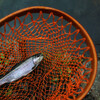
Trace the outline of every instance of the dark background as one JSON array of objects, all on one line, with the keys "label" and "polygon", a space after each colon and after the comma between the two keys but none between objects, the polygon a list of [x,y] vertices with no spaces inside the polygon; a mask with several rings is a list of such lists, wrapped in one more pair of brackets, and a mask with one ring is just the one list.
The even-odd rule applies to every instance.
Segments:
[{"label": "dark background", "polygon": [[67,13],[73,17],[79,22],[80,22],[87,31],[91,37],[95,45],[97,52],[98,54],[100,51],[100,0],[0,0],[0,19],[11,13],[16,11],[20,9],[32,6],[46,6],[55,8],[63,11]]}]

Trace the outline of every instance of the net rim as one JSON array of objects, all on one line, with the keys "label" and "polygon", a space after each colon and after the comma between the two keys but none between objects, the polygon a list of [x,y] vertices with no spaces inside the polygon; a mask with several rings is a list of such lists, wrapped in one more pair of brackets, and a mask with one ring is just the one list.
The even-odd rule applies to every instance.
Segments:
[{"label": "net rim", "polygon": [[48,13],[53,12],[53,14],[60,17],[63,16],[63,18],[69,22],[72,22],[72,24],[76,29],[80,29],[80,34],[84,37],[86,38],[86,44],[90,47],[89,52],[90,50],[90,55],[93,59],[92,64],[92,66],[91,66],[93,70],[90,76],[90,78],[89,82],[85,88],[83,93],[78,96],[77,99],[78,100],[80,100],[85,97],[85,96],[88,92],[92,86],[94,82],[96,76],[97,70],[97,56],[95,47],[91,38],[87,32],[79,22],[68,14],[60,10],[54,8],[42,6],[33,6],[31,7],[25,8],[14,12],[8,15],[1,19],[0,20],[0,27],[1,27],[6,23],[4,22],[9,22],[13,20],[16,16],[19,17],[20,17],[24,15],[28,13],[27,12],[35,13],[39,13],[41,11],[44,13]]}]

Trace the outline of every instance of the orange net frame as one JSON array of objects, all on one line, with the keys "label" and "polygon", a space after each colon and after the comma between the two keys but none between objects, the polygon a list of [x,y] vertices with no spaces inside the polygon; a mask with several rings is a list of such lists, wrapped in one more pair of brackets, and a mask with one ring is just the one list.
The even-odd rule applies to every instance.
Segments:
[{"label": "orange net frame", "polygon": [[77,21],[67,14],[59,10],[47,7],[31,7],[16,12],[8,16],[1,20],[0,21],[0,27],[1,25],[0,32],[0,78],[1,78],[13,69],[13,66],[23,60],[37,53],[43,53],[44,57],[44,58],[38,67],[33,71],[26,76],[16,81],[2,85],[0,87],[0,100],[80,100],[87,94],[93,83],[96,75],[97,64],[97,60],[96,53],[93,43],[87,32],[84,29]]}]

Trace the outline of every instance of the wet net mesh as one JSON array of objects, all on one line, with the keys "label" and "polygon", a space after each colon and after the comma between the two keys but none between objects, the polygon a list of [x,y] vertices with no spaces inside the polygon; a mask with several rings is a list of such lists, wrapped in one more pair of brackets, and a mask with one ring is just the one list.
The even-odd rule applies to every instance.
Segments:
[{"label": "wet net mesh", "polygon": [[72,100],[77,98],[80,94],[84,92],[85,85],[86,86],[89,82],[89,78],[91,71],[92,73],[91,63],[92,59],[90,56],[89,51],[89,47],[86,45],[85,40],[87,40],[80,35],[80,30],[73,27],[73,23],[72,22],[68,22],[64,20],[63,16],[59,17],[55,16],[52,12],[49,14],[45,14],[40,11],[40,13],[33,14],[29,12],[24,16],[20,17],[16,16],[14,20],[10,22],[5,22],[4,26],[1,27],[0,38],[0,78],[1,78],[5,75],[12,70],[14,65],[37,53],[42,53],[44,56],[44,58],[36,69],[24,77],[16,81],[10,83],[4,84],[0,86],[0,100],[54,100]]}]

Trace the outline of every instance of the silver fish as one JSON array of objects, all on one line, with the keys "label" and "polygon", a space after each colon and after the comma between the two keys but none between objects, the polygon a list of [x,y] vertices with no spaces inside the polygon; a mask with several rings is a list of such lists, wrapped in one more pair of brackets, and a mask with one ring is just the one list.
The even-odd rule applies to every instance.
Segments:
[{"label": "silver fish", "polygon": [[39,54],[36,54],[22,62],[18,65],[18,64],[14,66],[17,67],[2,78],[0,80],[0,85],[7,83],[9,83],[19,79],[20,78],[27,75],[29,73],[33,71],[39,64],[42,60],[43,59],[43,55],[41,53],[37,53]]}]

